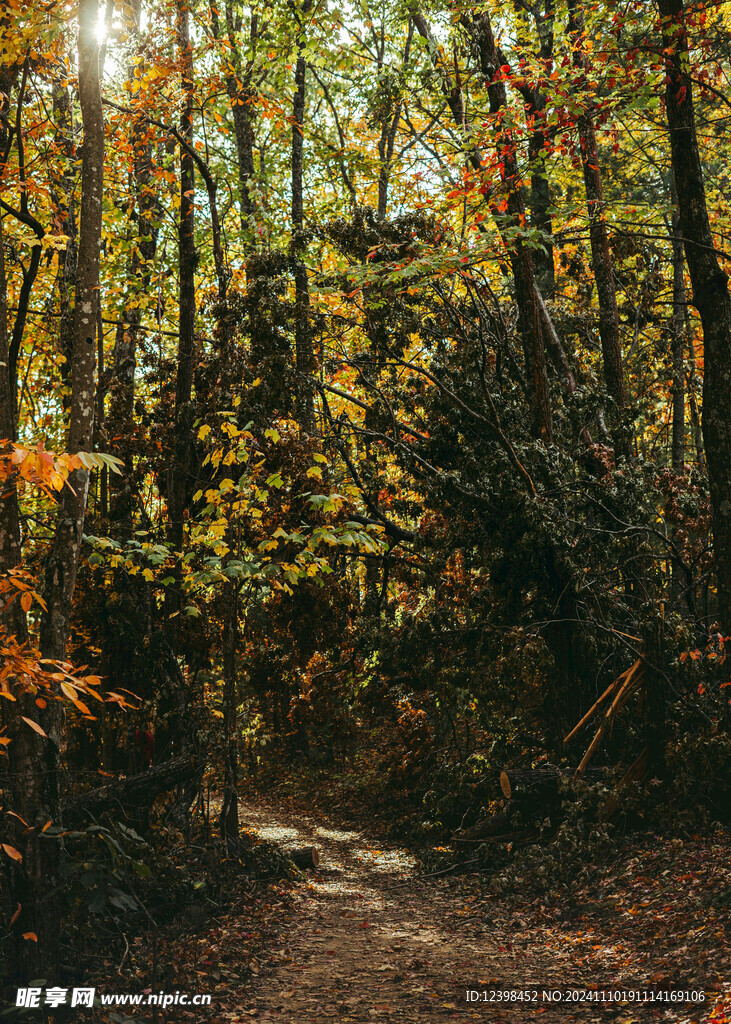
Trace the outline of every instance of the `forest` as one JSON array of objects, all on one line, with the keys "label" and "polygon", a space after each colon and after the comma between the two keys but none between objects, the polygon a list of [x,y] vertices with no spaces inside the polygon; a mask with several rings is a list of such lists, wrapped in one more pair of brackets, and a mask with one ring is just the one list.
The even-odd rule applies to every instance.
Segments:
[{"label": "forest", "polygon": [[[8,1019],[114,1021],[513,1021],[541,1013],[547,1021],[731,1021],[731,956],[729,952],[731,781],[731,394],[731,4],[726,0],[43,0],[2,0],[0,49],[0,992]],[[642,989],[642,1003],[540,1005],[525,988]],[[108,1005],[105,993],[177,993],[176,1004]],[[506,990],[521,1007],[484,1006],[466,990]],[[210,994],[211,1003],[189,1008],[179,992]]]}]

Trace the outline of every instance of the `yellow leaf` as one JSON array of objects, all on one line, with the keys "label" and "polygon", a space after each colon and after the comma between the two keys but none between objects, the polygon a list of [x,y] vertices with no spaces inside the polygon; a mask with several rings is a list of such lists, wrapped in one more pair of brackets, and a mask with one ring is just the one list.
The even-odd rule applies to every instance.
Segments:
[{"label": "yellow leaf", "polygon": [[154,574],[151,569],[145,568],[142,573],[144,579],[150,582],[154,580]]},{"label": "yellow leaf", "polygon": [[17,849],[7,844],[4,843],[0,844],[7,855],[18,862],[22,862],[23,858],[21,853]]},{"label": "yellow leaf", "polygon": [[47,735],[40,725],[32,720],[24,716],[20,717],[35,731],[40,735],[48,739]]}]

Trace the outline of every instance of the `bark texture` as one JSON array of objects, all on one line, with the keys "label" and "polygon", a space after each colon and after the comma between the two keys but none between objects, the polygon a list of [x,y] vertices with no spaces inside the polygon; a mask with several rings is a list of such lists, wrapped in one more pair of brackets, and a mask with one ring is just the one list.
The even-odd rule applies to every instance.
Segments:
[{"label": "bark texture", "polygon": [[192,454],[192,423],[195,415],[192,405],[193,363],[195,343],[195,270],[196,266],[194,193],[195,189],[195,162],[192,155],[194,83],[188,7],[181,1],[177,10],[177,41],[182,70],[183,104],[181,112],[179,132],[186,145],[181,145],[180,166],[180,210],[178,226],[179,290],[179,330],[175,406],[174,447],[168,494],[169,538],[175,550],[182,550],[185,511],[189,481],[189,466]]},{"label": "bark texture", "polygon": [[[108,424],[108,435],[112,447],[118,450],[118,441],[128,437],[134,428],[135,373],[142,312],[139,300],[148,292],[151,283],[153,263],[157,249],[158,227],[162,212],[153,187],[152,143],[150,125],[137,117],[132,126],[132,164],[130,172],[132,201],[131,222],[132,245],[128,265],[125,308],[117,326],[113,356],[111,396]],[[120,476],[112,478],[110,518],[115,527],[117,537],[131,536],[135,484],[133,459],[126,457]],[[133,5],[134,33],[140,52],[140,0]],[[144,65],[136,61],[129,67],[128,80],[133,83],[139,67]]]},{"label": "bark texture", "polygon": [[731,412],[728,405],[731,392],[731,301],[727,277],[717,258],[707,207],[701,161],[696,133],[687,27],[683,0],[659,0],[665,58],[666,82],[665,99],[670,136],[671,158],[678,200],[679,221],[693,293],[693,300],[702,321],[704,340],[704,375],[702,424],[711,498],[714,539],[714,554],[718,588],[718,612],[724,629],[731,632]]},{"label": "bark texture", "polygon": [[[525,224],[525,211],[520,187],[515,144],[509,129],[501,127],[496,130],[496,147],[507,206],[504,216],[493,210],[510,261],[513,274],[525,363],[530,381],[529,396],[532,408],[532,427],[534,435],[549,443],[552,439],[552,414],[545,357],[541,310],[530,251],[523,243],[519,233]],[[487,84],[491,113],[497,114],[508,104],[504,82],[496,78],[501,63],[488,12],[484,11],[474,17],[462,16],[461,23],[471,38],[479,59],[481,72]],[[422,13],[412,9],[412,18],[417,31],[428,44],[434,67],[442,72],[442,91],[457,126],[467,132],[461,88],[458,83],[452,83],[442,66],[436,42]],[[483,169],[482,154],[473,146],[467,154],[473,169],[480,174]]]},{"label": "bark texture", "polygon": [[307,270],[302,258],[305,242],[303,235],[304,224],[303,203],[303,160],[306,89],[306,61],[301,52],[303,44],[300,40],[295,72],[295,90],[293,106],[291,161],[291,191],[292,255],[295,286],[295,355],[298,374],[297,391],[297,416],[301,429],[307,433],[313,433],[315,425],[313,389],[308,379],[314,370],[314,358],[310,317],[310,300]]},{"label": "bark texture", "polygon": [[671,463],[674,471],[680,473],[683,469],[685,457],[685,390],[684,357],[686,289],[685,290],[683,246],[679,215],[676,210],[673,215],[672,230],[673,273],[673,308],[671,337],[672,351],[673,384],[672,399],[672,450]]},{"label": "bark texture", "polygon": [[[534,434],[546,442],[552,441],[552,414],[544,347],[544,338],[539,297],[530,251],[521,238],[520,233],[526,222],[515,140],[509,127],[499,120],[496,130],[496,148],[507,208],[502,224],[498,224],[503,235],[508,234],[507,247],[514,279],[520,331],[523,343],[525,363],[532,382],[533,426]],[[507,91],[500,72],[501,63],[488,11],[484,10],[473,17],[463,19],[477,47],[481,69],[487,86],[491,114],[499,116],[507,106]]]},{"label": "bark texture", "polygon": [[[39,736],[19,718],[12,726],[9,752],[14,808],[35,829],[24,838],[22,869],[15,880],[15,895],[22,908],[16,924],[16,966],[19,979],[43,976],[53,982],[58,974],[59,901],[56,892],[58,849],[56,841],[43,836],[39,829],[49,818],[58,821],[60,798],[59,753],[63,718],[60,704],[52,700],[45,711],[39,710],[31,696],[18,700],[18,713],[39,722],[48,737]],[[96,0],[81,0],[79,11],[79,91],[84,137],[81,178],[79,257],[74,314],[70,373],[71,383],[68,452],[91,451],[94,420],[96,328],[99,298],[99,276],[104,160],[104,127],[100,87]],[[45,598],[48,610],[42,617],[40,635],[41,651],[45,658],[64,659],[79,558],[88,487],[88,472],[81,468],[70,475],[70,487],[62,491],[56,531],[45,569]],[[37,934],[37,943],[22,941],[23,931]]]},{"label": "bark texture", "polygon": [[[599,310],[599,331],[602,349],[604,376],[607,392],[620,410],[626,406],[626,393],[613,268],[605,217],[602,183],[591,101],[584,100],[584,108],[577,120],[580,141],[582,165],[586,195],[593,268],[596,285]],[[586,96],[586,60],[583,49],[584,19],[578,0],[569,0],[569,31],[572,37],[574,66],[579,72],[577,87],[580,95]]]}]

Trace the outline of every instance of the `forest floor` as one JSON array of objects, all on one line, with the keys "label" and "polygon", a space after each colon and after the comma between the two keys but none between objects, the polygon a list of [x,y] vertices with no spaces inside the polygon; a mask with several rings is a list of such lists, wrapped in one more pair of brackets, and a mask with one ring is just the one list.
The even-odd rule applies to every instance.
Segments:
[{"label": "forest floor", "polygon": [[[731,1016],[729,950],[723,927],[726,914],[709,909],[707,897],[728,886],[728,863],[711,840],[697,840],[682,849],[677,841],[637,851],[594,888],[574,891],[565,905],[500,899],[489,894],[484,878],[419,876],[409,853],[317,814],[263,802],[242,807],[242,826],[285,847],[316,845],[321,853],[320,868],[295,883],[289,906],[255,971],[242,1002],[217,1015],[220,1020],[300,1024],[333,1020],[421,1022],[458,1020],[505,1024],[536,1018],[551,1024],[603,1021],[710,1021],[721,1024]],[[680,983],[720,991],[700,1006],[656,1004],[648,1006],[519,1002],[509,1006],[466,1002],[465,989],[485,991],[510,989],[668,986]]]},{"label": "forest floor", "polygon": [[[242,888],[216,914],[197,927],[159,934],[153,983],[149,983],[152,954],[149,936],[136,938],[124,969],[94,979],[105,991],[180,991],[211,993],[212,1006],[193,1010],[177,1006],[155,1014],[95,1013],[91,1020],[109,1022],[203,1021],[218,1024],[306,1024],[386,1022],[405,1024],[457,1021],[511,1024],[537,1020],[550,1024],[661,1022],[731,1024],[731,948],[727,936],[731,887],[731,844],[727,830],[682,841],[645,834],[620,842],[610,862],[598,867],[590,881],[551,898],[525,894],[496,895],[486,875],[424,875],[409,852],[384,836],[383,820],[353,819],[335,800],[327,812],[321,800],[249,793],[241,805],[241,827],[286,849],[314,845],[322,854],[318,870],[299,874],[293,882],[240,881]],[[706,995],[701,1004],[550,1003],[540,996],[542,989],[697,989]],[[467,1002],[466,991],[539,990],[537,1001]]]}]

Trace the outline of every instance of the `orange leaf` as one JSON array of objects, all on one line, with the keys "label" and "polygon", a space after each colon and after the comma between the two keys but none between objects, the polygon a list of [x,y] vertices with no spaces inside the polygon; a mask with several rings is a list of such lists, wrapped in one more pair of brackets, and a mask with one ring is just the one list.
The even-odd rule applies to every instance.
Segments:
[{"label": "orange leaf", "polygon": [[2,843],[1,846],[8,856],[17,861],[22,862],[23,857],[21,853],[16,849],[8,844]]},{"label": "orange leaf", "polygon": [[36,942],[38,941],[36,933],[32,932],[23,933],[23,939],[30,940]]},{"label": "orange leaf", "polygon": [[8,814],[15,817],[22,822],[23,825],[28,829],[32,828],[20,815],[12,811],[7,811]]},{"label": "orange leaf", "polygon": [[46,738],[49,738],[45,732],[39,724],[28,718],[24,716],[20,717],[35,731],[40,735]]},{"label": "orange leaf", "polygon": [[21,905],[22,904],[18,903],[15,911],[11,918],[9,925],[9,929],[14,924],[21,912]]},{"label": "orange leaf", "polygon": [[28,612],[30,610],[33,601],[32,594],[28,592],[25,592],[21,594],[20,600],[21,606],[24,612]]},{"label": "orange leaf", "polygon": [[50,827],[52,823],[52,819],[49,819],[43,827],[41,831],[44,833]]}]

